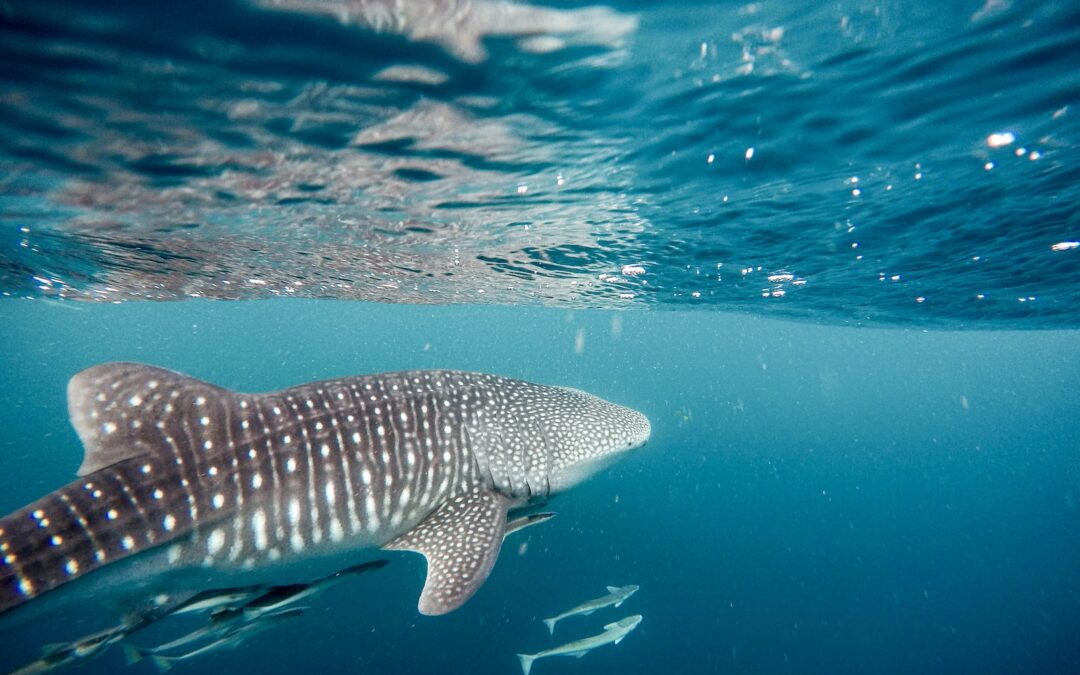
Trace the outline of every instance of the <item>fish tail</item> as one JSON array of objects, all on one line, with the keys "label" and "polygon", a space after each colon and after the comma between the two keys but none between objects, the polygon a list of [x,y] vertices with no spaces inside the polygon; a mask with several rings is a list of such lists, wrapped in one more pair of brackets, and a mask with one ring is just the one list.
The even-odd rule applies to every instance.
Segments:
[{"label": "fish tail", "polygon": [[155,481],[179,480],[175,466],[160,464],[154,466],[139,460],[128,460],[71,483],[0,519],[0,615],[66,583],[113,562],[173,539],[191,527],[188,504],[172,508],[171,500],[155,499]]},{"label": "fish tail", "polygon": [[535,655],[523,654],[518,654],[519,659],[523,670],[523,675],[529,675],[532,665],[534,661],[537,657]]},{"label": "fish tail", "polygon": [[157,667],[160,672],[166,672],[172,669],[174,658],[154,654],[150,657],[155,666]]},{"label": "fish tail", "polygon": [[549,630],[549,634],[553,635],[555,625],[558,620],[557,616],[556,618],[552,618],[544,619],[543,621]]},{"label": "fish tail", "polygon": [[126,664],[130,666],[143,660],[145,653],[141,648],[136,645],[125,642],[121,644],[125,658]]}]

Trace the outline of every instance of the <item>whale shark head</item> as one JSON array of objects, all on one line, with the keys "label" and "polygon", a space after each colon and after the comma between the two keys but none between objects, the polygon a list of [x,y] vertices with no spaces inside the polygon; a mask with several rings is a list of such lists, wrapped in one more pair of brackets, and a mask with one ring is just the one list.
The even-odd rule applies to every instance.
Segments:
[{"label": "whale shark head", "polygon": [[583,391],[561,387],[563,394],[559,398],[566,407],[557,422],[549,427],[546,435],[549,442],[548,451],[551,458],[549,479],[552,491],[561,491],[572,487],[606,467],[626,452],[644,446],[651,434],[651,425],[643,414],[633,409],[615,404]]},{"label": "whale shark head", "polygon": [[485,469],[495,487],[507,494],[516,497],[544,496],[571,488],[599,471],[629,451],[640,447],[648,441],[651,433],[650,423],[642,413],[576,389],[512,381],[512,385],[501,387],[473,434],[474,447],[480,466]]}]

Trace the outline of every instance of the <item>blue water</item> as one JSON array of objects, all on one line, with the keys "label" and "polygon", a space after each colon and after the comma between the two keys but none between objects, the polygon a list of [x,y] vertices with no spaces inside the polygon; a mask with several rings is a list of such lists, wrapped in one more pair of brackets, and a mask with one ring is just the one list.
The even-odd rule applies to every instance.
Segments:
[{"label": "blue water", "polygon": [[[419,557],[400,554],[379,574],[341,587],[279,633],[266,633],[239,649],[192,663],[194,669],[262,668],[266,671],[519,673],[514,653],[553,646],[540,619],[602,593],[605,585],[639,584],[643,588],[619,609],[561,623],[555,638],[573,639],[631,612],[644,614],[643,624],[623,642],[578,660],[539,661],[535,673],[632,672],[1075,673],[1080,615],[1080,439],[1075,412],[1080,401],[1080,359],[1075,332],[963,332],[823,327],[736,315],[473,307],[414,307],[278,299],[266,302],[103,305],[81,312],[39,303],[10,301],[0,306],[5,329],[0,392],[0,510],[12,510],[70,479],[82,453],[65,417],[65,379],[84,366],[121,357],[160,364],[239,389],[264,390],[324,377],[418,367],[450,367],[496,372],[586,389],[647,413],[655,427],[652,442],[596,479],[550,502],[558,517],[509,539],[489,581],[463,609],[441,618],[420,617],[414,609],[424,573]],[[24,630],[41,642],[80,634],[68,621]],[[114,672],[124,660],[111,651],[86,672]],[[17,653],[33,657],[35,643],[25,642]]]},{"label": "blue water", "polygon": [[[303,616],[240,647],[177,666],[178,672],[520,673],[515,653],[550,648],[635,612],[645,619],[624,641],[581,658],[539,660],[532,673],[1080,673],[1080,177],[1080,11],[1070,2],[615,3],[608,6],[424,3],[410,21],[387,23],[369,1],[295,0],[161,2],[0,2],[0,514],[12,511],[69,481],[83,453],[67,419],[65,384],[80,369],[112,359],[155,363],[238,390],[262,391],[329,377],[413,368],[461,368],[580,388],[644,412],[653,423],[651,443],[549,505],[558,517],[509,538],[489,580],[466,606],[442,618],[420,617],[415,608],[425,569],[419,556],[393,553],[389,567],[319,598]],[[37,658],[41,644],[77,638],[100,626],[93,599],[76,611],[0,631],[0,673]],[[623,607],[563,622],[552,639],[539,620],[628,582],[642,587]],[[116,648],[81,668],[84,673],[127,672]],[[150,645],[171,629],[155,625],[139,641]]]}]

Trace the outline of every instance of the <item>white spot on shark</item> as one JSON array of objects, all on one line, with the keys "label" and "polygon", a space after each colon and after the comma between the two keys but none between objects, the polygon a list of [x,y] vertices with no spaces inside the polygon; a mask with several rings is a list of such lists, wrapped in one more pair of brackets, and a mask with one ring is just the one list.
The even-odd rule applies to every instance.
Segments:
[{"label": "white spot on shark", "polygon": [[207,540],[207,552],[212,556],[219,552],[223,548],[225,541],[225,535],[222,529],[218,528],[218,529],[213,530]]},{"label": "white spot on shark", "polygon": [[261,551],[266,549],[268,543],[267,539],[266,516],[264,509],[257,509],[252,516],[252,527],[254,538],[254,544],[256,549]]}]

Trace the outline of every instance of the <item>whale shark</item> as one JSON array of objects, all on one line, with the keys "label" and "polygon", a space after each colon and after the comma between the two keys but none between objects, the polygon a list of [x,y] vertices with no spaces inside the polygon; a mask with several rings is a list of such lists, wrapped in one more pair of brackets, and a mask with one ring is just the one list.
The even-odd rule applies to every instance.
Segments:
[{"label": "whale shark", "polygon": [[508,513],[573,487],[649,439],[651,427],[645,415],[576,389],[532,383],[490,374],[445,370],[417,370],[333,379],[260,394],[236,392],[170,370],[136,363],[105,363],[75,374],[66,388],[70,420],[85,449],[77,479],[0,520],[0,614],[35,605],[63,586],[149,615],[151,606],[161,615],[206,589],[261,584],[298,561],[306,567],[365,549],[414,551],[426,557],[427,573],[417,606],[422,615],[440,615],[456,609],[477,591],[493,567],[506,531]]}]

